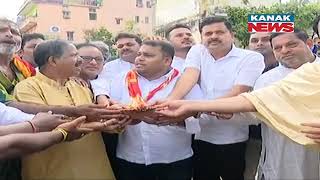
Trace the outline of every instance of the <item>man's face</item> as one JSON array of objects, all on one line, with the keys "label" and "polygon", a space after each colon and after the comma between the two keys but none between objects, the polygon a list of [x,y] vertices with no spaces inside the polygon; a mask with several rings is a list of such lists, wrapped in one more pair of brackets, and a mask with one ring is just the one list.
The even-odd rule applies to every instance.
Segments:
[{"label": "man's face", "polygon": [[39,44],[44,41],[45,40],[43,40],[39,38],[37,39],[33,39],[29,41],[26,42],[22,50],[22,58],[32,64],[33,67],[37,67],[37,65],[34,60],[33,54],[35,47]]},{"label": "man's face", "polygon": [[211,51],[215,52],[220,51],[227,52],[231,47],[234,41],[234,37],[233,35],[227,28],[223,22],[219,23],[216,23],[204,26],[202,29],[201,37],[202,39],[202,43]]},{"label": "man's face", "polygon": [[15,23],[8,21],[0,21],[0,54],[2,54],[9,55],[15,53],[18,49],[18,45],[20,48],[21,38],[20,32],[18,27]]},{"label": "man's face", "polygon": [[59,76],[65,79],[68,78],[76,76],[79,76],[81,70],[81,66],[82,60],[79,56],[76,48],[73,44],[69,44],[65,50],[63,55],[59,58],[57,58],[56,63],[57,73],[59,73]]},{"label": "man's face", "polygon": [[173,29],[169,34],[169,40],[171,44],[172,44],[176,51],[177,50],[189,50],[192,46],[194,44],[194,40],[192,34],[190,30],[186,28],[176,28],[178,29]]},{"label": "man's face", "polygon": [[138,52],[140,47],[139,43],[136,42],[134,38],[120,38],[122,39],[118,39],[118,41],[116,43],[117,48],[121,59],[122,59],[129,62],[134,63],[134,60],[137,55],[137,51]]},{"label": "man's face", "polygon": [[95,79],[97,75],[101,72],[103,68],[104,58],[102,52],[98,49],[94,47],[90,46],[86,46],[79,49],[78,50],[79,55],[83,60],[81,66],[81,75],[82,73],[85,77],[89,77],[90,79],[88,80],[92,80]]},{"label": "man's face", "polygon": [[172,59],[163,55],[160,47],[155,47],[147,45],[142,45],[135,60],[135,65],[137,72],[145,77],[153,77],[153,76],[163,72],[164,70],[169,69]]},{"label": "man's face", "polygon": [[270,55],[268,54],[273,53],[272,50],[271,44],[270,42],[270,38],[271,34],[269,33],[253,33],[255,34],[251,34],[249,42],[249,49],[260,53],[264,55]]},{"label": "man's face", "polygon": [[273,51],[276,58],[280,63],[286,67],[295,69],[299,68],[302,64],[306,63],[309,60],[305,57],[310,57],[310,53],[312,54],[309,48],[306,43],[301,40],[293,33],[286,33],[278,36],[272,39]]}]

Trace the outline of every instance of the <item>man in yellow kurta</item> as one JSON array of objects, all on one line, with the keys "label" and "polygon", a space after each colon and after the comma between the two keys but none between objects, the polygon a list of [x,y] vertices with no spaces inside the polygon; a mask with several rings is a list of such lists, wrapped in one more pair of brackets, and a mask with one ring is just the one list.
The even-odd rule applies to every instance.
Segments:
[{"label": "man in yellow kurta", "polygon": [[[40,66],[40,71],[37,75],[17,84],[13,94],[18,101],[48,105],[64,105],[75,106],[85,104],[92,103],[93,97],[89,89],[67,78],[78,75],[80,71],[81,58],[79,58],[76,48],[71,44],[64,41],[56,40],[39,44],[35,51],[35,62]],[[50,180],[60,179],[67,180],[113,180],[114,178],[100,133],[90,133],[77,141],[59,144],[42,152],[24,157],[22,163],[22,176],[24,180],[35,180],[33,179]]]}]

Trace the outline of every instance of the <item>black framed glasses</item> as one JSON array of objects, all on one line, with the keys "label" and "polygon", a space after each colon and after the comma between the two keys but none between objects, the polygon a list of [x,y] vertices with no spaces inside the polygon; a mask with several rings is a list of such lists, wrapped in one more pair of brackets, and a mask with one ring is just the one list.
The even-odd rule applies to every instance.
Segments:
[{"label": "black framed glasses", "polygon": [[97,57],[87,56],[80,56],[84,61],[85,62],[92,62],[90,61],[94,60],[98,63],[103,63],[104,61],[105,60],[101,57]]}]

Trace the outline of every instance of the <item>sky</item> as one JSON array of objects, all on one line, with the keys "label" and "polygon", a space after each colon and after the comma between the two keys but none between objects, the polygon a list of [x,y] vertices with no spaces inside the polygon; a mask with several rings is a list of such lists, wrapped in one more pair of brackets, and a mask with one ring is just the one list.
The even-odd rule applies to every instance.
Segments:
[{"label": "sky", "polygon": [[19,9],[25,0],[2,0],[0,1],[5,2],[0,7],[0,17],[7,17],[7,18],[15,21],[16,20],[16,16],[19,10]]}]

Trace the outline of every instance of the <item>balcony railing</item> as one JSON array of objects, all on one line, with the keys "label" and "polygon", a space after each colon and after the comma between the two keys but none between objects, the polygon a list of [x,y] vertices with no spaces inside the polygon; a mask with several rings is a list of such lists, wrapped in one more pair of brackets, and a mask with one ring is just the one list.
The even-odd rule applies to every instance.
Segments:
[{"label": "balcony railing", "polygon": [[18,24],[22,33],[28,32],[31,29],[37,26],[37,17],[28,17],[26,18],[21,18],[18,22]]}]

